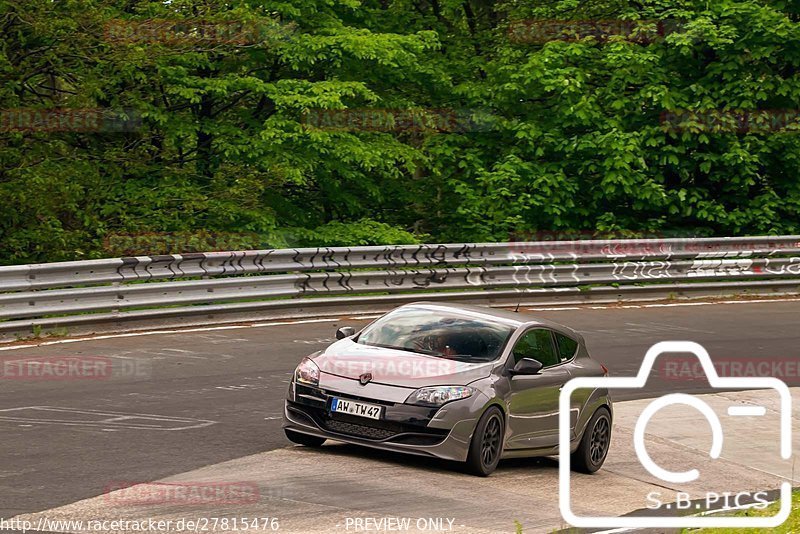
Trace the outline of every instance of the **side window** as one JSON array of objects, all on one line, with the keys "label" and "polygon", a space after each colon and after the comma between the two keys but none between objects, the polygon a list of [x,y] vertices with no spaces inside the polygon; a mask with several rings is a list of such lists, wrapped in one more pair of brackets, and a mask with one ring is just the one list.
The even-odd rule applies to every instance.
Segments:
[{"label": "side window", "polygon": [[563,362],[567,361],[573,358],[577,350],[578,342],[569,337],[562,334],[556,333],[556,337],[558,346],[560,361]]},{"label": "side window", "polygon": [[559,363],[559,359],[554,352],[553,348],[551,332],[546,329],[537,328],[529,331],[522,336],[517,342],[514,347],[513,352],[515,363],[519,362],[522,358],[530,358],[535,359],[542,363],[544,367],[555,365]]}]

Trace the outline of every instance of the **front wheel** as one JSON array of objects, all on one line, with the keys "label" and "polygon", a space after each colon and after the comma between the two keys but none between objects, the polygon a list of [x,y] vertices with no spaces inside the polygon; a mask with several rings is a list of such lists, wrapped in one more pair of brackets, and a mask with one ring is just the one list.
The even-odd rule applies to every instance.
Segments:
[{"label": "front wheel", "polygon": [[320,447],[327,439],[315,436],[301,433],[288,429],[284,429],[286,437],[292,442],[296,444],[312,447]]},{"label": "front wheel", "polygon": [[478,422],[473,433],[466,463],[466,468],[469,473],[479,476],[487,476],[495,470],[499,462],[503,447],[504,437],[504,420],[502,412],[497,407],[489,407]]},{"label": "front wheel", "polygon": [[599,470],[605,461],[610,446],[611,432],[611,414],[607,408],[601,407],[596,411],[587,425],[578,448],[571,456],[571,463],[575,471],[591,474]]}]

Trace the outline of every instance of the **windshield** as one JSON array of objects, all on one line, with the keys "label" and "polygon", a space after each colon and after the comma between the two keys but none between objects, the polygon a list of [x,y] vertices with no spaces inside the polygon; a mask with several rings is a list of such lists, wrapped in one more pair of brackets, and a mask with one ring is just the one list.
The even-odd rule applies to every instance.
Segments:
[{"label": "windshield", "polygon": [[514,327],[500,321],[489,318],[478,318],[452,310],[433,310],[418,308],[402,308],[390,313],[368,326],[358,337],[357,342],[361,344],[409,351],[472,363],[493,361],[498,358],[506,342],[514,330]]}]

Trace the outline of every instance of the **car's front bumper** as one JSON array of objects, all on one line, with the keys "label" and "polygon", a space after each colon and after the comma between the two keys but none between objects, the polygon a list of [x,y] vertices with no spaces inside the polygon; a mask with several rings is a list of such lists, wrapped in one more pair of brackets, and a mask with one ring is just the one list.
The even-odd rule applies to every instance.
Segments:
[{"label": "car's front bumper", "polygon": [[[285,404],[284,417],[284,428],[307,434],[380,449],[435,457],[449,460],[466,461],[470,440],[479,414],[473,414],[473,402],[456,401],[441,408],[430,408],[359,396],[353,394],[297,384],[293,381]],[[384,407],[382,420],[378,420],[338,413],[330,412],[331,399],[335,397],[378,404]]]}]

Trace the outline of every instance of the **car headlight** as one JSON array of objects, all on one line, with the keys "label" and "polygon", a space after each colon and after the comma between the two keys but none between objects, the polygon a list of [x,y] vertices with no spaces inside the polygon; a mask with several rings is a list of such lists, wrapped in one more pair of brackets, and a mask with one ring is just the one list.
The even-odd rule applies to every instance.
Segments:
[{"label": "car headlight", "polygon": [[295,371],[295,381],[302,384],[312,385],[316,386],[319,384],[320,370],[318,366],[309,358],[304,358],[297,367]]},{"label": "car headlight", "polygon": [[427,406],[438,407],[452,401],[466,398],[471,396],[475,392],[474,388],[467,386],[439,386],[437,387],[430,387],[420,388],[410,395],[406,401],[407,404],[411,404]]}]

